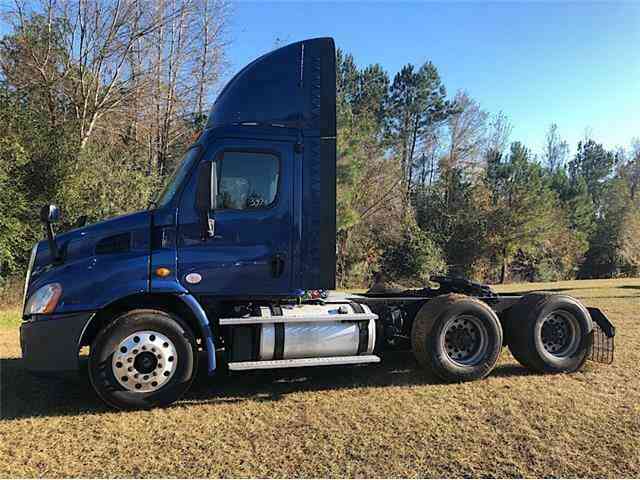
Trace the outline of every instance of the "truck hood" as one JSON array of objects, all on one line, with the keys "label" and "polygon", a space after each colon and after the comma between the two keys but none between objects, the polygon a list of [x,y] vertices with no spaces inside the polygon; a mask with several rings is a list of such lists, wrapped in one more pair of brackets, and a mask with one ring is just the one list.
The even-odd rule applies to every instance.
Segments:
[{"label": "truck hood", "polygon": [[98,257],[134,252],[148,255],[150,247],[150,228],[153,211],[142,211],[134,213],[122,215],[56,235],[55,239],[62,257],[62,262],[53,264],[47,240],[39,242],[30,277],[28,281],[27,296],[41,286],[49,282],[58,281],[57,277],[63,273],[79,268],[83,271],[87,263],[95,262]]}]

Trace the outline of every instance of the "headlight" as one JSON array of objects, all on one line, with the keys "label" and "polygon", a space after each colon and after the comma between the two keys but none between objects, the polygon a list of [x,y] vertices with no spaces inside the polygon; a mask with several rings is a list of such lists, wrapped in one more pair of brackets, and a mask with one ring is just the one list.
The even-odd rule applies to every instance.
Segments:
[{"label": "headlight", "polygon": [[27,292],[29,285],[31,274],[36,259],[38,247],[39,243],[36,243],[32,249],[27,271],[26,274],[25,281],[22,306],[23,304],[23,314],[26,306],[26,300]]},{"label": "headlight", "polygon": [[40,314],[51,314],[55,309],[62,292],[62,286],[58,283],[51,283],[39,288],[29,299],[25,307],[25,315]]}]

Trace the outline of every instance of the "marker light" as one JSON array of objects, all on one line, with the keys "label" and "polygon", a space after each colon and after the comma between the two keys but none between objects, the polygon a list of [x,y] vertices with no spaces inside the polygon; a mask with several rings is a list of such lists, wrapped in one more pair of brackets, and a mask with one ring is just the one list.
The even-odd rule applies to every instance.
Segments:
[{"label": "marker light", "polygon": [[168,276],[171,274],[171,270],[167,268],[163,267],[162,267],[155,269],[155,273],[158,277],[162,277],[163,278]]},{"label": "marker light", "polygon": [[42,314],[51,314],[55,309],[62,293],[62,286],[58,283],[51,283],[39,288],[29,299],[25,308],[25,315]]}]

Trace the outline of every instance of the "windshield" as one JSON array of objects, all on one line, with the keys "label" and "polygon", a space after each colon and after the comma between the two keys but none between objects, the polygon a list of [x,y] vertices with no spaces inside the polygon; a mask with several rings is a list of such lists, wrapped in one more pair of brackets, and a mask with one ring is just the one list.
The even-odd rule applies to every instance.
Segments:
[{"label": "windshield", "polygon": [[152,205],[158,207],[163,207],[169,204],[179,187],[181,186],[199,155],[200,147],[192,147],[187,152],[169,179],[165,187]]}]

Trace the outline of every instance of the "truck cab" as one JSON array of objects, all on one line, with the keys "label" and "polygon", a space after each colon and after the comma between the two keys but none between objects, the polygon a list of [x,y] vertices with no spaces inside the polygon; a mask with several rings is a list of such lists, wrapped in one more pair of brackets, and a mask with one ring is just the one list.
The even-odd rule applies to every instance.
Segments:
[{"label": "truck cab", "polygon": [[[193,144],[150,209],[54,235],[52,225],[59,215],[52,205],[42,211],[48,238],[33,247],[26,280],[21,342],[25,367],[40,374],[78,370],[80,348],[89,346],[89,378],[101,399],[117,408],[147,408],[171,404],[189,388],[199,364],[213,375],[216,371],[371,363],[378,362],[380,350],[402,344],[413,349],[419,362],[445,380],[456,381],[481,378],[490,372],[503,344],[503,329],[513,329],[512,307],[523,304],[518,297],[500,298],[487,289],[442,280],[440,289],[355,297],[307,298],[304,292],[335,289],[336,221],[336,81],[334,41],[327,37],[296,42],[258,58],[232,78],[214,103],[204,130]],[[554,317],[554,329],[547,329],[559,350],[536,367],[568,372],[580,367],[591,350],[593,325],[590,312],[573,300],[567,300],[555,307],[570,314]],[[570,343],[563,343],[568,331],[574,333]]]},{"label": "truck cab", "polygon": [[[223,347],[210,321],[214,311],[230,306],[252,308],[255,302],[295,301],[307,290],[332,289],[335,281],[335,51],[332,38],[320,38],[294,43],[257,59],[234,76],[215,101],[204,130],[187,152],[166,186],[149,210],[122,216],[60,234],[34,246],[25,287],[24,322],[21,329],[23,354],[27,367],[32,371],[52,372],[78,369],[78,348],[91,344],[119,315],[137,309],[155,309],[176,317],[207,357],[211,373],[216,369],[216,351]],[[49,229],[56,218],[45,218]]]}]

